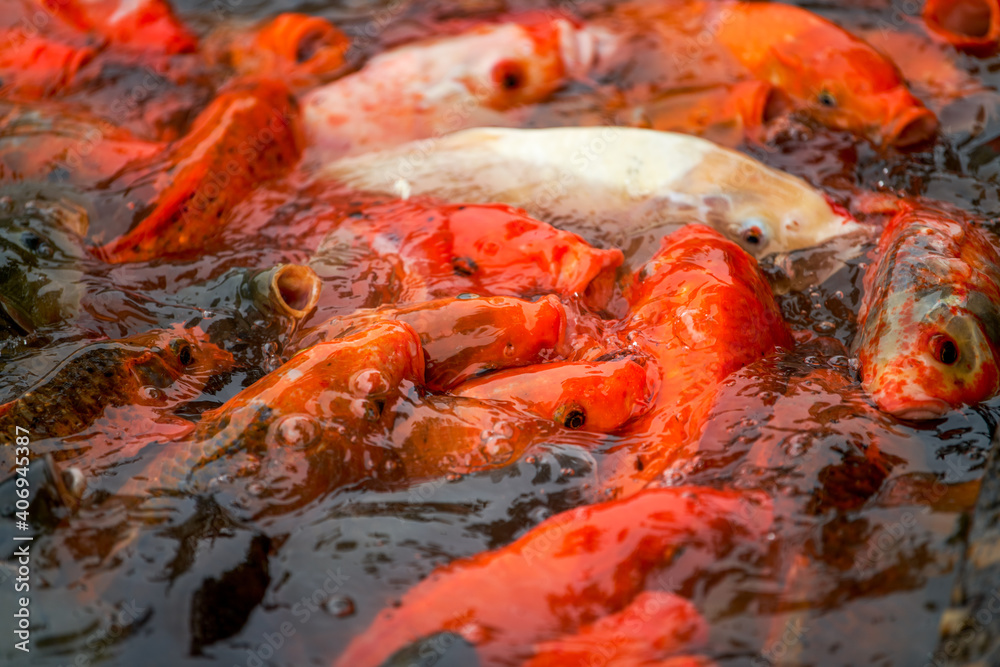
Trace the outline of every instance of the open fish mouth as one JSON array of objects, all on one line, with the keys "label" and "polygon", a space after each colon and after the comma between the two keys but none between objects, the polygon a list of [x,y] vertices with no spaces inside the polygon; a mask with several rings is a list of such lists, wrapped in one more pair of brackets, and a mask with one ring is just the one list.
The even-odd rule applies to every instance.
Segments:
[{"label": "open fish mouth", "polygon": [[921,421],[942,418],[951,410],[950,404],[941,399],[928,398],[920,400],[890,399],[875,396],[875,401],[883,411],[890,414],[898,419],[912,421]]}]

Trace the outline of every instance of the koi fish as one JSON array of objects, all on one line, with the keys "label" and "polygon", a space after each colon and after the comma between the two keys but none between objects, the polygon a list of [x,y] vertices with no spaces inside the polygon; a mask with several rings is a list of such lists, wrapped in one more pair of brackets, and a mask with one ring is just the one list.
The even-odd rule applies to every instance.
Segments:
[{"label": "koi fish", "polygon": [[482,399],[503,400],[571,429],[608,433],[619,430],[625,423],[642,414],[650,407],[656,387],[655,382],[650,382],[643,360],[626,356],[620,359],[590,362],[559,362],[530,366],[492,373],[463,383],[450,390],[453,395]]},{"label": "koi fish", "polygon": [[865,292],[858,315],[859,330],[852,347],[858,358],[863,387],[882,410],[902,419],[920,420],[941,417],[949,410],[963,405],[974,405],[995,395],[1000,389],[1000,370],[997,359],[1000,342],[1000,258],[993,241],[964,218],[936,208],[907,206],[886,225],[876,250],[877,258],[866,270],[864,281]]},{"label": "koi fish", "polygon": [[586,239],[600,238],[613,247],[627,247],[642,233],[689,221],[712,225],[756,257],[815,246],[827,240],[863,229],[831,206],[824,196],[800,179],[769,168],[744,155],[691,136],[633,128],[587,127],[528,130],[481,128],[454,133],[429,143],[417,143],[373,154],[347,158],[325,165],[323,176],[356,189],[404,196],[423,194],[450,201],[501,202],[524,209],[531,216],[580,233]]},{"label": "koi fish", "polygon": [[264,453],[274,449],[306,455],[333,457],[327,466],[330,477],[318,481],[324,493],[340,483],[354,483],[379,472],[387,461],[394,466],[390,450],[370,441],[369,435],[387,433],[394,418],[392,408],[404,383],[423,384],[424,358],[418,337],[407,325],[397,322],[383,322],[354,334],[308,348],[213,411],[206,412],[193,435],[179,442],[150,445],[140,453],[144,468],[118,491],[125,495],[143,494],[154,488],[177,489],[199,484],[200,474],[215,461],[239,452]]},{"label": "koi fish", "polygon": [[934,136],[938,127],[937,118],[908,89],[895,65],[868,44],[834,24],[813,13],[795,6],[768,2],[736,2],[715,5],[713,18],[718,26],[716,38],[754,78],[770,82],[796,101],[799,108],[825,125],[865,135],[886,146],[906,147],[926,141]]},{"label": "koi fish", "polygon": [[239,74],[280,78],[296,88],[308,87],[341,75],[346,64],[345,55],[350,45],[349,38],[324,18],[295,13],[284,13],[249,29],[235,27],[218,29],[210,35],[202,48],[209,60],[229,65]]},{"label": "koi fish", "polygon": [[165,155],[158,156],[145,165],[134,165],[110,187],[129,191],[154,181],[156,186],[149,196],[154,202],[152,211],[128,232],[95,249],[97,255],[111,263],[137,262],[198,251],[221,232],[225,215],[259,183],[287,172],[298,159],[300,147],[296,105],[285,85],[273,80],[249,80],[237,83],[219,96],[197,118],[186,136],[169,147]]},{"label": "koi fish", "polygon": [[204,313],[201,323],[212,343],[232,353],[238,368],[259,368],[264,365],[265,347],[277,345],[279,352],[297,324],[316,308],[322,285],[317,275],[308,266],[293,264],[280,264],[266,270],[242,268],[230,271],[211,283],[189,287],[172,295],[169,301],[197,308]]},{"label": "koi fish", "polygon": [[315,329],[300,342],[300,346],[313,345],[318,341],[329,340],[380,321],[396,321],[404,323],[417,332],[426,357],[426,385],[433,390],[446,391],[476,375],[488,371],[528,365],[556,358],[564,349],[568,315],[557,297],[549,295],[533,302],[511,297],[479,297],[442,299],[402,308],[387,308],[359,312],[349,317],[335,319]]},{"label": "koi fish", "polygon": [[307,93],[302,100],[304,122],[311,147],[326,159],[383,148],[473,126],[487,124],[510,125],[504,112],[541,101],[567,82],[588,72],[594,56],[593,45],[587,32],[564,19],[532,14],[522,21],[479,26],[458,35],[438,37],[402,46],[372,58],[360,71]]},{"label": "koi fish", "polygon": [[167,0],[36,0],[46,11],[53,12],[67,24],[80,31],[95,33],[115,46],[161,53],[181,53],[195,51],[198,41],[175,16]]},{"label": "koi fish", "polygon": [[0,29],[0,91],[6,99],[36,100],[53,96],[71,85],[81,69],[97,55],[96,49],[85,45],[77,46],[61,42],[39,34],[29,34],[21,28]]},{"label": "koi fish", "polygon": [[[440,569],[405,594],[399,605],[381,612],[365,632],[353,640],[333,664],[337,667],[363,667],[380,665],[400,647],[441,631],[456,632],[474,646],[483,664],[506,664],[530,658],[540,645],[600,623],[599,618],[622,613],[648,589],[655,589],[656,575],[682,567],[684,551],[704,559],[733,548],[750,548],[765,535],[771,524],[771,505],[766,496],[683,487],[648,490],[628,500],[608,502],[573,510],[551,517],[508,546],[454,562]],[[666,635],[692,625],[691,619],[672,617],[680,626],[658,629]],[[690,561],[685,574],[695,575],[700,566]]]},{"label": "koi fish", "polygon": [[926,0],[922,12],[922,19],[930,35],[957,48],[979,54],[986,54],[995,49],[1000,39],[1000,4],[995,0]]},{"label": "koi fish", "polygon": [[43,106],[37,103],[29,106],[16,104],[0,108],[0,181],[53,180],[91,188],[120,171],[131,162],[147,159],[162,152],[165,144],[140,140],[109,122],[88,115],[68,105],[47,104]]},{"label": "koi fish", "polygon": [[681,667],[686,664],[692,667],[706,664],[693,657],[677,656],[665,664],[663,660],[669,655],[707,645],[709,633],[708,624],[691,602],[675,594],[661,591],[643,591],[624,609],[582,627],[577,634],[544,642],[535,646],[535,654],[524,663],[524,667],[588,667],[597,661],[614,662],[621,664],[651,664]]},{"label": "koi fish", "polygon": [[645,353],[659,376],[659,390],[649,411],[630,425],[603,465],[609,470],[607,489],[631,490],[655,478],[698,441],[722,381],[733,372],[781,348],[792,348],[793,340],[767,282],[751,256],[713,230],[699,225],[690,225],[664,238],[659,253],[635,274],[633,286],[628,290],[629,314],[621,323],[616,333],[622,345]]},{"label": "koi fish", "polygon": [[783,92],[768,82],[760,81],[745,81],[729,85],[719,85],[691,90],[687,88],[643,95],[639,100],[634,92],[616,115],[621,124],[661,131],[684,133],[702,137],[724,146],[734,147],[748,140],[761,142],[766,124],[785,113],[791,106]]},{"label": "koi fish", "polygon": [[79,312],[82,276],[81,266],[87,258],[83,240],[88,228],[90,218],[87,206],[71,193],[57,186],[29,184],[20,184],[0,188],[0,259],[6,268],[0,279],[0,340],[23,337],[41,328],[56,325],[72,319]]},{"label": "koi fish", "polygon": [[187,330],[175,325],[172,329],[154,331],[119,340],[92,343],[72,356],[20,398],[0,406],[0,430],[12,432],[16,425],[29,429],[33,438],[65,437],[81,432],[102,416],[107,408],[134,405],[165,407],[196,397],[212,375],[229,369],[233,356],[210,343],[200,329]]},{"label": "koi fish", "polygon": [[[455,205],[420,199],[371,207],[344,217],[321,245],[311,263],[323,277],[343,283],[353,291],[364,285],[368,292],[348,298],[360,305],[412,301],[459,293],[530,296],[553,293],[565,296],[584,295],[590,304],[601,308],[610,296],[615,271],[624,259],[620,249],[597,249],[578,236],[529,217],[524,212],[504,205]],[[384,273],[389,282],[358,281],[341,267],[362,262],[356,255],[366,251],[375,253],[386,262],[399,262],[398,268]]]}]

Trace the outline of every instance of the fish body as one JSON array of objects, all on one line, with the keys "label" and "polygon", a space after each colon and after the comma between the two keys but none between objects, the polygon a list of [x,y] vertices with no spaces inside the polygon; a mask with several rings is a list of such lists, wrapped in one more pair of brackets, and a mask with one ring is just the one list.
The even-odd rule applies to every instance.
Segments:
[{"label": "fish body", "polygon": [[511,297],[480,297],[440,299],[402,308],[386,308],[360,312],[348,317],[334,319],[316,329],[299,344],[313,344],[317,340],[333,340],[345,333],[360,329],[381,321],[403,322],[417,333],[426,356],[426,384],[431,389],[445,391],[476,375],[490,371],[533,364],[557,358],[564,352],[567,328],[567,312],[559,299],[550,295],[533,302]]},{"label": "fish body", "polygon": [[865,293],[858,315],[859,328],[853,347],[859,361],[863,386],[881,409],[902,419],[928,419],[943,416],[949,409],[978,403],[995,395],[1000,387],[1000,368],[997,361],[1000,348],[1000,258],[994,242],[962,216],[935,208],[907,206],[886,225],[876,251],[878,259],[867,268],[864,281]]},{"label": "fish body", "polygon": [[28,34],[21,28],[0,29],[0,91],[6,99],[35,100],[51,97],[69,87],[75,80],[80,70],[97,55],[97,50],[90,46],[67,43],[39,34]]},{"label": "fish body", "polygon": [[325,159],[384,148],[477,125],[506,124],[504,112],[542,100],[568,81],[589,71],[594,48],[586,32],[566,19],[537,14],[522,20],[475,27],[458,35],[438,37],[401,46],[372,58],[360,71],[316,89],[303,96],[303,116],[310,144]]},{"label": "fish body", "polygon": [[148,458],[141,475],[118,491],[123,494],[140,494],[156,488],[176,489],[197,486],[202,480],[202,471],[214,462],[241,452],[265,455],[278,449],[277,459],[324,455],[330,459],[329,479],[316,480],[322,493],[338,485],[362,481],[365,476],[378,474],[386,460],[395,465],[389,449],[371,445],[369,435],[387,433],[393,418],[392,407],[405,383],[421,385],[424,377],[424,358],[418,337],[407,325],[396,322],[384,322],[350,335],[303,350],[273,372],[251,385],[215,410],[205,413],[195,432],[179,442],[152,445],[139,455]]},{"label": "fish body", "polygon": [[0,431],[7,433],[20,426],[29,430],[33,438],[66,437],[84,430],[100,417],[108,407],[135,405],[163,407],[196,397],[211,375],[228,370],[233,357],[210,343],[203,332],[173,327],[118,340],[92,343],[73,355],[21,397],[0,407]]},{"label": "fish body", "polygon": [[40,8],[54,13],[66,24],[81,32],[95,34],[115,47],[171,54],[195,51],[198,42],[192,34],[175,16],[167,0],[36,0]]},{"label": "fish body", "polygon": [[345,55],[350,45],[350,39],[328,21],[320,17],[294,13],[283,13],[258,25],[247,28],[234,27],[218,29],[211,34],[203,48],[209,59],[230,66],[239,74],[281,78],[294,87],[302,88],[326,81],[342,74],[346,64]]},{"label": "fish body", "polygon": [[656,378],[649,378],[644,360],[627,357],[603,361],[556,362],[491,373],[464,383],[452,389],[451,393],[456,396],[507,401],[567,428],[608,433],[616,431],[632,419],[644,413],[651,405],[656,389]]},{"label": "fish body", "polygon": [[678,656],[666,661],[667,656],[707,645],[709,633],[708,624],[691,602],[682,597],[666,591],[643,591],[624,609],[582,627],[577,634],[565,636],[536,645],[534,655],[524,663],[524,667],[584,667],[612,660],[624,664],[653,664],[670,667],[707,667],[708,663],[702,662],[693,657]]},{"label": "fish body", "polygon": [[[501,204],[470,205],[448,204],[432,200],[417,199],[365,208],[361,217],[351,214],[342,219],[320,246],[312,263],[325,278],[348,283],[352,290],[362,284],[368,287],[359,304],[403,302],[462,293],[489,295],[535,296],[550,293],[566,296],[585,295],[599,308],[608,299],[616,268],[624,261],[620,250],[595,248],[578,236],[532,218],[520,210]],[[395,262],[399,269],[385,273],[389,280],[381,284],[351,280],[341,267],[352,262],[359,252],[369,251],[368,265],[378,256],[381,263]]]},{"label": "fish body", "polygon": [[746,156],[695,137],[636,128],[588,127],[533,130],[476,128],[382,152],[337,160],[325,166],[323,176],[360,190],[407,195],[424,194],[455,202],[501,202],[524,209],[529,215],[577,232],[587,239],[600,238],[617,247],[626,247],[641,233],[691,221],[710,224],[756,257],[815,246],[835,237],[861,231],[861,227],[834,209],[823,195],[798,178],[767,167]]},{"label": "fish body", "polygon": [[117,263],[145,261],[199,251],[223,229],[225,215],[259,183],[286,173],[298,159],[301,146],[296,104],[287,87],[279,81],[263,79],[239,81],[221,94],[197,117],[187,135],[170,146],[164,154],[153,158],[148,165],[134,164],[109,187],[128,192],[138,187],[154,186],[148,194],[152,210],[130,231],[95,249],[96,253],[108,262]]},{"label": "fish body", "polygon": [[[483,665],[511,664],[513,658],[530,659],[537,645],[580,630],[609,615],[623,611],[649,587],[655,589],[656,575],[678,566],[672,557],[690,548],[704,559],[737,543],[748,545],[762,538],[771,525],[771,503],[762,496],[682,487],[649,490],[628,500],[608,502],[573,510],[551,517],[508,546],[454,562],[439,569],[404,595],[399,604],[380,613],[366,631],[354,639],[333,664],[338,667],[364,667],[380,665],[400,647],[443,630],[459,633],[474,645]],[[717,523],[727,526],[723,534]]]},{"label": "fish body", "polygon": [[650,410],[627,427],[621,444],[604,461],[608,489],[627,493],[648,483],[696,446],[721,383],[733,372],[782,348],[790,349],[795,344],[769,286],[752,257],[712,229],[692,224],[664,238],[659,253],[635,274],[633,284],[626,294],[630,311],[615,332],[623,347],[644,353],[658,376],[659,388]]}]

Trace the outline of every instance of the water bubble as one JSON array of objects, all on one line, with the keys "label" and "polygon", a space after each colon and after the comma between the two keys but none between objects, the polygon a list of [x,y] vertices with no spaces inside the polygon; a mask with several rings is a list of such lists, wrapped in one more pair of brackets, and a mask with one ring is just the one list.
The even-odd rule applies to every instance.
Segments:
[{"label": "water bubble", "polygon": [[446,475],[445,478],[448,482],[457,482],[461,480],[463,476],[460,473],[452,472]]},{"label": "water bubble", "polygon": [[536,456],[532,455],[530,455],[525,458],[526,463],[530,465],[532,465],[536,464],[537,460]]},{"label": "water bubble", "polygon": [[380,370],[368,368],[359,371],[353,374],[349,381],[349,391],[353,394],[366,396],[373,393],[381,391],[385,391],[389,388],[384,377]]},{"label": "water bubble", "polygon": [[575,470],[571,468],[565,467],[560,470],[560,474],[564,477],[571,477],[575,476]]},{"label": "water bubble", "polygon": [[843,300],[845,296],[843,291],[839,290],[838,290],[834,293],[834,297],[839,300]]},{"label": "water bubble", "polygon": [[346,618],[354,615],[355,611],[355,605],[353,600],[349,596],[343,595],[331,596],[324,604],[324,609],[333,616],[339,618]]},{"label": "water bubble", "polygon": [[315,443],[319,438],[321,430],[318,421],[309,414],[291,414],[281,418],[273,424],[271,430],[274,443],[283,446],[308,447]]}]

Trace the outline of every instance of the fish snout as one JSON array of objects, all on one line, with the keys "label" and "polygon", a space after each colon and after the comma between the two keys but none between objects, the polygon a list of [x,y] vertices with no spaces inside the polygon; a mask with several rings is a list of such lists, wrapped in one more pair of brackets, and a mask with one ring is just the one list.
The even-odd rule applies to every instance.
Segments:
[{"label": "fish snout", "polygon": [[599,35],[584,27],[578,27],[566,20],[561,19],[556,22],[558,38],[559,54],[565,77],[570,80],[585,81],[591,78],[599,58]]},{"label": "fish snout", "polygon": [[884,111],[882,126],[884,130],[882,138],[883,145],[904,148],[913,146],[932,139],[938,131],[939,122],[935,114],[927,108],[905,88],[899,87],[881,97],[879,104]]}]

